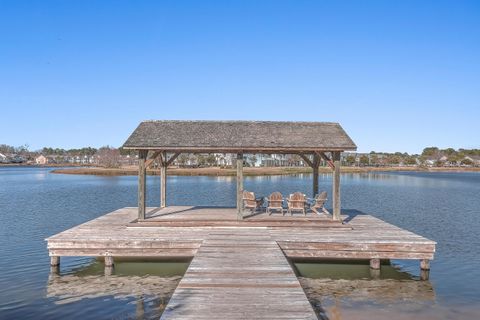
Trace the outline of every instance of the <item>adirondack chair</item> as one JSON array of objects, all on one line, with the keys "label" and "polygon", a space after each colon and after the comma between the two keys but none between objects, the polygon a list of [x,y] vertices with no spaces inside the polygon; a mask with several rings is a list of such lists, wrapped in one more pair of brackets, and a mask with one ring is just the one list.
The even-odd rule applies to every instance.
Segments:
[{"label": "adirondack chair", "polygon": [[288,211],[289,214],[293,215],[293,211],[300,211],[304,213],[305,216],[306,214],[306,204],[307,198],[306,200],[306,195],[300,192],[296,192],[292,194],[291,193],[288,199],[287,197]]},{"label": "adirondack chair", "polygon": [[256,198],[254,192],[244,191],[243,192],[243,197],[242,197],[244,209],[248,209],[252,211],[252,212],[256,212],[261,206],[263,202],[263,198]]},{"label": "adirondack chair", "polygon": [[266,211],[270,216],[272,212],[272,210],[280,211],[284,216],[283,203],[283,197],[281,193],[279,192],[273,192],[267,199],[268,204],[266,210]]},{"label": "adirondack chair", "polygon": [[314,212],[318,214],[320,214],[321,213],[317,210],[320,209],[324,212],[322,213],[324,213],[328,215],[332,215],[330,213],[324,206],[327,200],[327,193],[328,192],[324,191],[319,194],[313,199],[313,203],[311,204],[310,209]]}]

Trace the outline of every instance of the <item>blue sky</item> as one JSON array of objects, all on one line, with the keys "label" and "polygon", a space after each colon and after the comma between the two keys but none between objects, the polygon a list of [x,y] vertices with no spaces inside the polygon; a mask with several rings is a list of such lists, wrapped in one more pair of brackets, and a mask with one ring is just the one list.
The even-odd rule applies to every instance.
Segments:
[{"label": "blue sky", "polygon": [[142,119],[217,119],[334,121],[341,123],[362,151],[393,151],[420,152],[424,146],[479,148],[480,90],[480,1],[147,1],[0,1],[0,142],[17,146],[27,143],[34,150],[46,146],[69,148],[85,146],[121,145]]}]

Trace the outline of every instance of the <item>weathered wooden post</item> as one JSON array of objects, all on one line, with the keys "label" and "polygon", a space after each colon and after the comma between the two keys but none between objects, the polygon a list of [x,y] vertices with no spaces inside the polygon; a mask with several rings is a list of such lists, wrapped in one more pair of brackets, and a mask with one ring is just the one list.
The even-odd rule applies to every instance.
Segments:
[{"label": "weathered wooden post", "polygon": [[162,152],[161,157],[161,204],[161,208],[165,208],[166,206],[166,188],[167,182],[166,184],[167,176],[167,156],[166,152]]},{"label": "weathered wooden post", "polygon": [[370,268],[375,270],[379,270],[381,266],[380,259],[376,258],[372,258],[374,259],[370,259]]},{"label": "weathered wooden post", "polygon": [[381,273],[380,269],[375,269],[371,268],[369,269],[370,273],[370,276],[371,278],[376,280],[380,278],[381,274]]},{"label": "weathered wooden post", "polygon": [[108,276],[113,274],[114,266],[114,259],[112,256],[108,255],[107,254],[104,258],[104,273],[107,277]]},{"label": "weathered wooden post", "polygon": [[146,201],[145,202],[146,195],[145,197],[146,189],[146,167],[145,162],[147,157],[148,151],[146,150],[139,150],[139,157],[138,162],[139,166],[138,175],[138,220],[145,220],[145,207]]},{"label": "weathered wooden post", "polygon": [[420,273],[420,280],[425,281],[429,280],[429,276],[430,270],[421,270]]},{"label": "weathered wooden post", "polygon": [[336,151],[332,153],[332,159],[334,164],[333,181],[333,188],[332,192],[333,200],[333,219],[339,221],[341,220],[341,212],[340,207],[341,209],[340,187],[340,165],[341,167],[340,158],[340,152]]},{"label": "weathered wooden post", "polygon": [[428,259],[421,259],[420,262],[420,279],[425,281],[429,279],[430,269],[430,260]]},{"label": "weathered wooden post", "polygon": [[314,197],[318,194],[319,188],[319,170],[320,158],[318,154],[314,154],[313,159],[313,167],[312,165],[313,173],[313,193],[312,197]]},{"label": "weathered wooden post", "polygon": [[50,256],[50,266],[53,267],[58,267],[60,264],[60,256]]},{"label": "weathered wooden post", "polygon": [[243,199],[242,201],[243,193],[243,153],[237,153],[237,161],[236,159],[237,171],[236,175],[237,177],[237,219],[239,220],[243,220]]}]

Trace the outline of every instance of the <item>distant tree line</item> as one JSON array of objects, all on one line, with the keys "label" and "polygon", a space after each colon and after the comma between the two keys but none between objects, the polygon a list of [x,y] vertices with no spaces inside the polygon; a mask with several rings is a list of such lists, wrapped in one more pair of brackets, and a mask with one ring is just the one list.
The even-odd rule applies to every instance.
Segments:
[{"label": "distant tree line", "polygon": [[[451,148],[441,149],[437,147],[425,147],[421,154],[411,154],[399,152],[389,153],[372,151],[369,153],[344,153],[342,156],[342,165],[351,166],[397,166],[402,165],[411,166],[420,165],[437,166],[480,165],[480,149],[465,149],[461,148],[457,150]],[[88,163],[92,163],[93,157],[95,164],[107,167],[116,167],[126,164],[133,164],[137,155],[137,151],[120,148],[116,148],[108,145],[97,149],[92,147],[75,148],[69,149],[47,147],[34,151],[30,151],[28,145],[24,145],[16,147],[4,144],[0,144],[0,154],[21,157],[28,161],[34,160],[37,156],[42,155],[53,158],[60,163],[62,161],[66,162],[73,157],[77,157],[89,158]],[[224,166],[227,162],[224,154],[182,154],[176,159],[176,164],[180,166]],[[294,166],[302,163],[302,159],[297,155],[289,155],[282,164],[286,166]],[[253,166],[257,161],[257,155],[245,155],[244,162],[246,166]]]}]

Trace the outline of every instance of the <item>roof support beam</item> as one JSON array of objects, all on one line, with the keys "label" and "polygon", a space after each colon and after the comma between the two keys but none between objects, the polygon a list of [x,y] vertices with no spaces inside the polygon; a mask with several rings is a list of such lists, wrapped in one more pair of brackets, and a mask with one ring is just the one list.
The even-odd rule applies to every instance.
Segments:
[{"label": "roof support beam", "polygon": [[[329,166],[333,169],[335,169],[335,165],[333,160],[328,157],[324,152],[321,152],[315,151],[315,154],[319,155],[320,157],[324,159]],[[332,153],[336,153],[336,151],[331,153],[334,154]],[[338,153],[340,153],[339,151]]]},{"label": "roof support beam", "polygon": [[313,168],[314,166],[313,162],[307,157],[308,156],[302,153],[299,153],[299,155],[303,160],[306,163],[311,167]]},{"label": "roof support beam", "polygon": [[176,158],[182,153],[178,152],[174,154],[167,160],[166,165],[167,166],[171,165]]},{"label": "roof support beam", "polygon": [[155,151],[153,154],[148,157],[145,163],[145,166],[146,168],[150,167],[150,166],[156,159],[161,153],[161,151]]},{"label": "roof support beam", "polygon": [[318,194],[319,188],[319,169],[320,161],[321,155],[320,157],[319,153],[314,153],[313,156],[313,161],[310,160],[307,155],[303,154],[304,153],[299,153],[299,155],[313,170],[313,177],[312,196],[314,197]]}]

